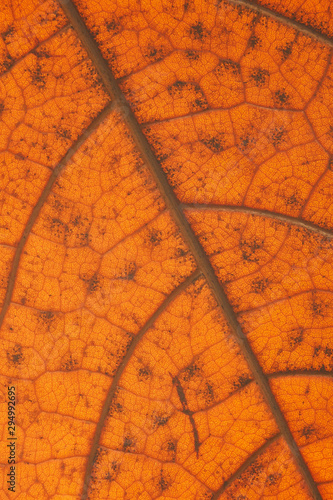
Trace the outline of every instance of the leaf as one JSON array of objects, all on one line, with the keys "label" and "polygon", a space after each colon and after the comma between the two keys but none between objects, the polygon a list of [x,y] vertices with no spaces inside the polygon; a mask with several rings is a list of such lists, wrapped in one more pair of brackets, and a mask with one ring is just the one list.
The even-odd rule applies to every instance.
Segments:
[{"label": "leaf", "polygon": [[[260,499],[329,499],[333,497],[332,276],[333,249],[332,160],[333,147],[332,118],[331,8],[323,1],[314,2],[177,0],[173,2],[122,1],[54,0],[6,1],[1,8],[0,98],[1,190],[1,310],[2,470],[3,498],[51,499]],[[15,487],[8,491],[10,441],[8,386],[15,389]]]}]

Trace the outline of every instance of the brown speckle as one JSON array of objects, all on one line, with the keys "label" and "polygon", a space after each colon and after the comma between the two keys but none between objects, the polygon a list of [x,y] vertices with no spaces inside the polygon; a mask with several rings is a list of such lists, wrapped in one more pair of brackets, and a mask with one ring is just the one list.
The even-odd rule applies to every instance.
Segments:
[{"label": "brown speckle", "polygon": [[162,468],[161,471],[159,481],[159,487],[162,492],[166,490],[170,487],[170,481],[167,480],[164,474]]},{"label": "brown speckle", "polygon": [[201,139],[201,142],[214,153],[218,153],[222,151],[223,151],[223,147],[222,140],[218,137],[210,136],[212,137]]},{"label": "brown speckle", "polygon": [[277,90],[274,95],[274,98],[275,104],[281,107],[282,107],[286,104],[287,104],[290,98],[290,96],[284,91],[286,90]]},{"label": "brown speckle", "polygon": [[22,351],[22,346],[19,344],[15,344],[15,345],[11,351],[9,352],[7,352],[7,359],[11,364],[16,365],[20,365],[24,359]]},{"label": "brown speckle", "polygon": [[199,58],[199,53],[195,51],[193,51],[189,50],[185,52],[186,57],[190,60],[197,61]]},{"label": "brown speckle", "polygon": [[123,451],[126,452],[133,452],[135,447],[135,441],[132,437],[128,436],[126,436],[124,437],[123,446]]},{"label": "brown speckle", "polygon": [[251,35],[248,42],[248,48],[252,49],[256,47],[259,43],[260,45],[260,38],[255,35]]},{"label": "brown speckle", "polygon": [[62,363],[62,369],[64,369],[68,371],[74,370],[78,365],[78,362],[75,358],[74,360],[71,353],[70,355],[66,361]]},{"label": "brown speckle", "polygon": [[249,240],[242,239],[240,242],[240,248],[242,253],[242,257],[245,261],[254,262],[258,263],[259,259],[256,255],[255,256],[257,250],[263,247],[264,240],[255,238],[252,240],[247,241]]},{"label": "brown speckle", "polygon": [[294,347],[297,346],[302,343],[304,336],[304,331],[301,327],[300,329],[293,330],[291,333],[290,340],[290,347]]},{"label": "brown speckle", "polygon": [[258,87],[261,87],[265,85],[269,76],[269,72],[267,70],[260,68],[254,68],[250,74],[250,78],[256,83]]},{"label": "brown speckle", "polygon": [[166,425],[170,418],[170,414],[169,416],[165,414],[153,413],[152,417],[153,423],[153,428],[158,427],[162,426],[162,427]]},{"label": "brown speckle", "polygon": [[278,147],[285,141],[286,131],[283,126],[279,126],[272,130],[269,137],[275,147]]},{"label": "brown speckle", "polygon": [[199,366],[195,363],[193,363],[185,368],[184,370],[183,377],[182,377],[185,382],[189,381],[191,379],[195,376],[200,374],[201,371]]},{"label": "brown speckle", "polygon": [[293,42],[288,42],[288,43],[281,47],[278,47],[277,50],[281,53],[282,61],[284,61],[290,56],[292,52]]},{"label": "brown speckle", "polygon": [[257,278],[252,281],[251,288],[253,292],[257,293],[261,293],[267,288],[268,284],[268,279],[266,278]]},{"label": "brown speckle", "polygon": [[138,378],[140,381],[144,381],[149,379],[151,377],[151,373],[150,369],[146,366],[142,367],[140,367],[137,372]]},{"label": "brown speckle", "polygon": [[203,40],[203,39],[206,35],[206,30],[203,26],[202,22],[200,21],[198,21],[198,22],[192,25],[190,29],[190,35],[196,40]]},{"label": "brown speckle", "polygon": [[238,377],[237,381],[234,381],[233,383],[233,387],[234,385],[235,389],[239,389],[245,386],[252,381],[249,375],[247,374],[243,374]]},{"label": "brown speckle", "polygon": [[303,428],[301,432],[301,436],[304,436],[308,440],[315,431],[315,427],[312,425],[308,425]]}]

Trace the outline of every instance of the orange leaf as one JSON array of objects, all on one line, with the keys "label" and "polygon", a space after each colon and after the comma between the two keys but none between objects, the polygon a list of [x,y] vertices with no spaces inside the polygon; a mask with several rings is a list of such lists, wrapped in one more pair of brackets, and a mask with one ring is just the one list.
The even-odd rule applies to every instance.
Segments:
[{"label": "orange leaf", "polygon": [[1,268],[0,281],[1,436],[1,498],[50,500],[155,499],[205,500],[256,499],[333,499],[333,305],[333,230],[332,11],[327,2],[263,0],[183,0],[169,1],[6,0],[0,11],[1,50],[0,55]]}]

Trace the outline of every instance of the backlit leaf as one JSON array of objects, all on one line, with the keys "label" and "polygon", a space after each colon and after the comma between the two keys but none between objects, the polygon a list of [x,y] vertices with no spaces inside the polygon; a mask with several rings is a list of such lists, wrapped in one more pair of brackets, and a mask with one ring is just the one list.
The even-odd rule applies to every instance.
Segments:
[{"label": "backlit leaf", "polygon": [[[161,0],[47,0],[5,0],[0,9],[0,183],[1,191],[0,254],[1,464],[1,499],[131,500],[176,499],[186,500],[333,499],[333,264],[333,161],[332,9],[328,2],[265,0]],[[10,434],[8,387],[15,387],[15,434]],[[10,446],[15,448],[15,487],[10,489]]]}]

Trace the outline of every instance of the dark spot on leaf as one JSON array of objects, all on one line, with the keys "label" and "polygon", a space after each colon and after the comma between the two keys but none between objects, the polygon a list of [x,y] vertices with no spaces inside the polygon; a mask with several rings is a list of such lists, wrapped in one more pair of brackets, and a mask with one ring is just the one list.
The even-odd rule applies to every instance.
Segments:
[{"label": "dark spot on leaf", "polygon": [[202,22],[200,21],[197,22],[197,23],[191,26],[190,30],[190,34],[194,39],[199,40],[203,40],[206,34],[206,30],[203,26]]},{"label": "dark spot on leaf", "polygon": [[43,321],[48,323],[52,321],[53,320],[55,316],[54,312],[50,311],[41,311],[39,314],[39,316]]},{"label": "dark spot on leaf", "polygon": [[224,59],[226,60],[221,60],[218,66],[214,70],[217,75],[222,75],[226,71],[230,72],[234,75],[236,76],[240,74],[240,64],[230,59]]},{"label": "dark spot on leaf", "polygon": [[318,356],[320,351],[322,348],[322,346],[315,346],[314,351],[314,356]]},{"label": "dark spot on leaf", "polygon": [[101,464],[101,460],[107,453],[107,451],[101,447],[98,447],[94,456],[93,462],[95,471],[95,475],[96,473],[96,469],[98,469]]},{"label": "dark spot on leaf", "polygon": [[78,365],[78,361],[77,360],[72,358],[72,354],[71,353],[69,357],[62,365],[62,369],[64,369],[68,371],[74,370]]},{"label": "dark spot on leaf", "polygon": [[308,425],[303,428],[301,432],[301,436],[303,436],[307,439],[314,433],[316,429],[315,428],[313,425]]},{"label": "dark spot on leaf", "polygon": [[253,137],[249,134],[244,134],[246,135],[241,136],[239,140],[239,143],[238,146],[243,153],[250,144],[255,144],[255,138]]},{"label": "dark spot on leaf", "polygon": [[108,472],[104,475],[103,479],[108,480],[106,481],[110,481],[112,480],[112,476],[111,476],[110,472]]},{"label": "dark spot on leaf", "polygon": [[80,223],[81,221],[81,217],[82,216],[78,215],[76,216],[72,219],[71,220],[71,224],[72,222],[73,226],[77,227]]},{"label": "dark spot on leaf", "polygon": [[3,32],[2,33],[2,37],[5,42],[8,43],[7,37],[8,38],[9,38],[15,33],[15,29],[13,25],[9,25],[7,29]]},{"label": "dark spot on leaf", "polygon": [[159,162],[164,162],[169,156],[170,155],[166,153],[163,146],[159,140],[155,137],[151,137],[151,145],[153,148],[156,156]]},{"label": "dark spot on leaf", "polygon": [[250,376],[247,374],[243,374],[238,377],[237,381],[234,381],[233,384],[234,388],[235,386],[235,389],[239,389],[247,385],[251,380]]},{"label": "dark spot on leaf", "polygon": [[105,25],[108,31],[113,35],[119,33],[120,29],[120,23],[118,19],[114,18],[105,23]]},{"label": "dark spot on leaf", "polygon": [[275,473],[267,476],[267,481],[270,486],[273,485],[275,485],[279,480],[281,476],[281,473]]},{"label": "dark spot on leaf", "polygon": [[257,293],[261,293],[267,288],[268,284],[268,279],[266,278],[257,278],[252,281],[251,288],[253,292]]},{"label": "dark spot on leaf", "polygon": [[157,246],[162,240],[162,232],[158,230],[154,229],[153,229],[151,230],[150,230],[148,238],[149,238],[150,243],[154,244],[153,245],[153,246]]},{"label": "dark spot on leaf", "polygon": [[240,247],[242,254],[242,258],[246,261],[253,262],[257,263],[259,260],[259,258],[255,256],[257,250],[261,248],[264,242],[264,240],[260,240],[256,238],[253,238],[255,239],[249,241],[247,240],[241,240],[240,243]]},{"label": "dark spot on leaf", "polygon": [[123,271],[118,278],[118,279],[125,280],[132,280],[134,279],[137,268],[136,264],[135,262],[131,262],[129,263],[128,263]]},{"label": "dark spot on leaf", "polygon": [[290,337],[290,347],[294,347],[298,345],[303,341],[304,337],[304,330],[301,328],[300,328],[297,330],[292,331],[292,333]]},{"label": "dark spot on leaf", "polygon": [[96,273],[88,280],[87,281],[87,286],[88,292],[94,292],[100,289],[101,287],[100,279]]},{"label": "dark spot on leaf", "polygon": [[170,481],[169,481],[165,478],[162,468],[161,471],[159,481],[159,487],[162,492],[166,490],[170,487]]},{"label": "dark spot on leaf", "polygon": [[257,85],[257,86],[261,87],[267,83],[267,79],[269,75],[269,73],[267,70],[260,68],[256,68],[250,73],[250,77]]},{"label": "dark spot on leaf", "polygon": [[135,447],[135,441],[132,437],[128,436],[125,436],[123,442],[123,451],[126,452],[133,452]]},{"label": "dark spot on leaf", "polygon": [[33,69],[29,69],[30,75],[31,73],[32,84],[33,84],[39,88],[43,88],[45,86],[46,82],[46,76],[43,72],[40,61],[38,59],[35,66]]},{"label": "dark spot on leaf", "polygon": [[11,68],[11,67],[15,61],[15,59],[8,53],[7,53],[1,63],[2,69],[4,71],[5,71]]},{"label": "dark spot on leaf", "polygon": [[110,467],[112,471],[117,472],[119,470],[120,466],[120,464],[118,462],[114,461],[113,460]]},{"label": "dark spot on leaf", "polygon": [[62,137],[67,139],[71,139],[71,131],[68,129],[60,127],[57,127],[56,131],[56,135],[59,137]]},{"label": "dark spot on leaf", "polygon": [[140,367],[137,372],[139,381],[143,381],[148,379],[151,377],[151,373],[150,369],[146,366],[142,367]]},{"label": "dark spot on leaf", "polygon": [[153,58],[154,59],[157,54],[157,49],[155,47],[149,46],[147,49],[147,51],[145,55],[149,58]]},{"label": "dark spot on leaf", "polygon": [[208,382],[206,382],[204,392],[203,390],[203,394],[205,401],[206,405],[208,405],[212,404],[215,398],[214,393],[213,386]]},{"label": "dark spot on leaf", "polygon": [[151,46],[149,45],[146,50],[145,54],[145,57],[149,59],[149,61],[153,63],[158,61],[162,59],[165,55],[165,49],[163,46],[157,47]]},{"label": "dark spot on leaf", "polygon": [[277,147],[281,145],[285,140],[285,137],[287,133],[283,126],[279,126],[272,130],[269,137],[275,147]]},{"label": "dark spot on leaf", "polygon": [[181,90],[182,90],[187,87],[188,83],[183,81],[179,81],[179,80],[173,84],[169,86],[168,87],[167,89],[169,94],[172,96],[179,94]]},{"label": "dark spot on leaf", "polygon": [[169,184],[174,188],[177,186],[177,180],[178,174],[181,170],[181,165],[176,167],[169,165],[163,165],[163,169],[166,174],[167,175]]},{"label": "dark spot on leaf", "polygon": [[219,137],[215,137],[213,136],[209,138],[205,138],[201,139],[201,142],[214,153],[218,153],[222,151],[223,151],[223,145],[221,140]]},{"label": "dark spot on leaf", "polygon": [[255,35],[251,35],[248,42],[248,47],[251,49],[256,47],[260,42],[260,38]]},{"label": "dark spot on leaf", "polygon": [[61,238],[64,234],[67,227],[60,219],[56,218],[51,218],[50,223],[50,229],[51,231],[57,238]]},{"label": "dark spot on leaf", "polygon": [[160,151],[158,152],[157,152],[156,156],[159,162],[162,163],[166,160],[167,160],[169,156],[170,155],[161,151]]},{"label": "dark spot on leaf", "polygon": [[177,445],[177,441],[172,439],[169,439],[163,443],[161,447],[161,451],[163,451],[167,453],[168,459],[169,461],[174,462],[176,458]]},{"label": "dark spot on leaf", "polygon": [[290,97],[284,90],[277,90],[274,95],[274,99],[277,106],[278,105],[282,107],[289,101]]},{"label": "dark spot on leaf", "polygon": [[170,414],[169,416],[164,414],[153,413],[152,417],[153,423],[153,427],[158,427],[162,426],[162,427],[166,425],[170,418]]},{"label": "dark spot on leaf", "polygon": [[316,297],[315,296],[312,302],[312,311],[314,316],[320,316],[324,317],[324,313],[326,306],[326,304],[325,304]]},{"label": "dark spot on leaf", "polygon": [[192,285],[194,286],[193,291],[193,296],[194,298],[198,297],[205,285],[200,276],[193,281]]},{"label": "dark spot on leaf", "polygon": [[332,357],[333,353],[333,349],[326,346],[324,351],[325,353],[325,355]]},{"label": "dark spot on leaf", "polygon": [[199,368],[195,362],[184,369],[184,372],[182,377],[184,381],[188,381],[192,378],[197,375],[200,375],[201,371],[200,366]]},{"label": "dark spot on leaf", "polygon": [[261,463],[255,462],[249,467],[245,474],[246,475],[248,476],[248,480],[250,483],[250,484],[257,480],[262,472],[263,468],[263,466]]},{"label": "dark spot on leaf", "polygon": [[[199,85],[189,82],[180,81],[176,81],[175,83],[167,87],[167,91],[171,97],[180,99],[181,98],[186,100],[191,107],[191,110],[194,111],[202,110],[207,108],[208,104],[204,95]],[[195,94],[195,98],[192,101],[188,102],[188,92],[185,92],[185,90],[188,90],[190,94]]]},{"label": "dark spot on leaf", "polygon": [[111,403],[110,408],[108,414],[110,416],[111,416],[115,413],[122,413],[123,411],[123,405],[120,403],[115,400],[117,399],[113,399]]},{"label": "dark spot on leaf", "polygon": [[281,53],[282,57],[282,61],[284,61],[290,56],[292,52],[293,42],[288,42],[288,43],[281,47],[278,47],[277,50]]},{"label": "dark spot on leaf", "polygon": [[175,250],[175,254],[174,254],[176,258],[183,257],[187,255],[188,253],[185,249],[181,248],[176,248]]},{"label": "dark spot on leaf", "polygon": [[207,491],[202,498],[202,500],[213,500],[215,496],[215,494]]},{"label": "dark spot on leaf", "polygon": [[116,461],[112,461],[112,462],[109,467],[109,469],[105,476],[103,477],[108,481],[112,481],[115,479],[120,468],[120,464]]},{"label": "dark spot on leaf", "polygon": [[287,206],[291,206],[295,208],[296,208],[301,205],[302,205],[302,202],[298,200],[298,199],[296,195],[297,194],[293,194],[288,197],[285,198],[285,202]]},{"label": "dark spot on leaf", "polygon": [[185,52],[186,57],[190,60],[191,60],[195,61],[199,59],[199,53],[195,51],[189,50]]},{"label": "dark spot on leaf", "polygon": [[7,360],[11,363],[15,365],[20,365],[24,359],[22,351],[22,346],[19,344],[15,344],[15,345],[11,351],[9,352],[7,352]]},{"label": "dark spot on leaf", "polygon": [[168,441],[167,444],[167,450],[170,451],[176,451],[177,445],[177,443],[173,441]]},{"label": "dark spot on leaf", "polygon": [[51,57],[50,53],[48,51],[45,47],[39,47],[32,51],[37,57],[43,57],[47,59]]},{"label": "dark spot on leaf", "polygon": [[197,110],[203,109],[207,107],[207,102],[205,98],[198,98],[200,99],[195,99],[192,105],[192,110],[195,111],[199,111]]}]

